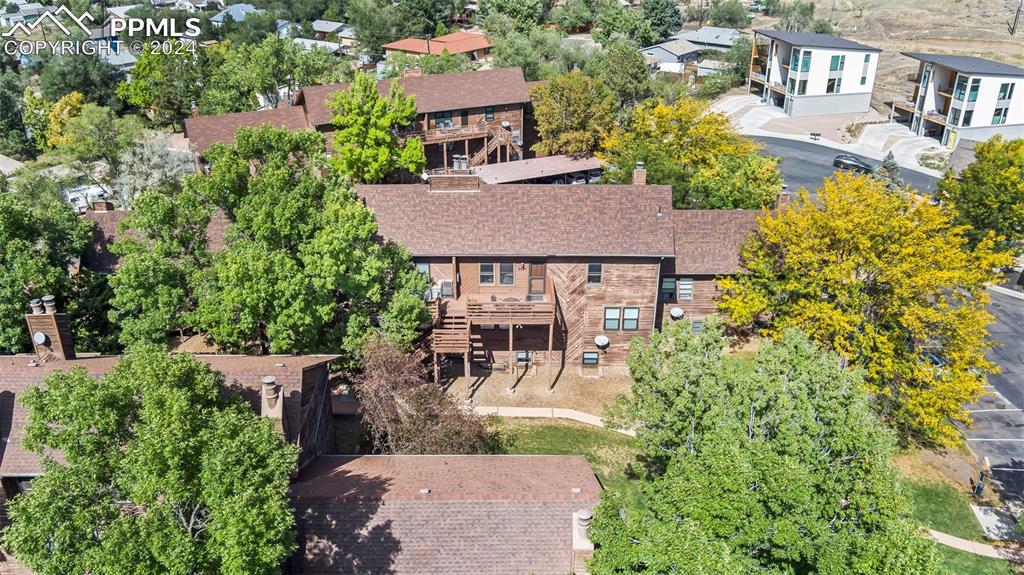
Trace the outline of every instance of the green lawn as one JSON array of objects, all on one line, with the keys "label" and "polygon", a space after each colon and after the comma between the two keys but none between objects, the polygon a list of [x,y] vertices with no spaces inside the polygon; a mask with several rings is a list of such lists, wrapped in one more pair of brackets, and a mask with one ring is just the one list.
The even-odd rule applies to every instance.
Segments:
[{"label": "green lawn", "polygon": [[939,545],[940,562],[943,575],[1013,575],[1014,571],[1011,565],[1006,561],[978,556]]},{"label": "green lawn", "polygon": [[[926,527],[965,539],[981,542],[985,542],[984,533],[971,510],[969,498],[949,484],[932,481],[922,481],[908,480],[906,484],[914,509],[913,515],[916,520]],[[1002,560],[983,557],[960,551],[938,544],[943,575],[1011,575],[1014,571],[1009,563]]]},{"label": "green lawn", "polygon": [[635,483],[628,478],[628,467],[635,462],[639,452],[633,438],[622,434],[566,420],[492,418],[490,426],[504,435],[505,452],[510,454],[529,455],[584,455],[605,489],[623,491],[630,499],[639,497]]},{"label": "green lawn", "polygon": [[984,533],[971,510],[968,498],[952,486],[945,483],[908,480],[906,484],[914,509],[914,516],[923,526],[961,538],[981,542],[985,542]]}]

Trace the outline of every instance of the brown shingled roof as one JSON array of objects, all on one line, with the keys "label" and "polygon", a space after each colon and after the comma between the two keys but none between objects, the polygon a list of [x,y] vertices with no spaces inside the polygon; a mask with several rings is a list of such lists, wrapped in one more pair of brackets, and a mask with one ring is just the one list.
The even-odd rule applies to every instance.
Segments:
[{"label": "brown shingled roof", "polygon": [[762,212],[758,210],[673,210],[671,218],[675,233],[675,274],[705,274],[710,275],[738,273],[740,248],[750,233],[757,229],[757,221]]},{"label": "brown shingled roof", "polygon": [[672,238],[670,186],[593,185],[579,186],[533,184],[481,185],[479,192],[452,192],[430,191],[426,185],[360,185],[355,189],[377,216],[380,235],[404,245],[416,256],[671,256],[675,253]]},{"label": "brown shingled roof", "polygon": [[322,457],[305,469],[292,490],[301,536],[298,558],[305,575],[374,573],[407,574],[442,573],[449,575],[562,575],[573,572],[573,512],[592,509],[599,499],[600,487],[584,458],[579,456],[406,456]]},{"label": "brown shingled roof", "polygon": [[[407,95],[415,96],[417,112],[421,114],[441,111],[530,102],[529,91],[520,68],[501,68],[490,70],[482,70],[444,74],[407,77],[397,80]],[[347,89],[347,83],[304,87],[295,99],[296,104],[304,107],[311,125],[318,127],[330,124],[334,114],[326,105],[333,93]],[[378,83],[378,92],[385,95],[390,89],[390,80],[383,80]]]},{"label": "brown shingled roof", "polygon": [[[24,354],[0,358],[0,434],[4,435],[0,457],[0,477],[37,476],[41,471],[37,455],[22,448],[20,444],[29,413],[16,399],[27,389],[40,386],[48,375],[56,371],[65,371],[77,366],[84,367],[93,377],[100,377],[115,366],[120,357],[115,356],[87,356],[72,360],[55,360],[29,368],[29,363],[36,356]],[[239,391],[258,413],[260,406],[261,378],[267,375],[275,376],[285,399],[285,416],[288,420],[289,440],[296,441],[300,425],[302,403],[301,394],[304,371],[334,360],[336,356],[279,356],[194,355],[224,375],[226,386]]]},{"label": "brown shingled roof", "polygon": [[236,130],[240,127],[255,127],[266,125],[293,130],[309,128],[303,108],[287,106],[285,107],[256,111],[188,118],[185,122],[185,133],[194,152],[201,154],[215,143],[234,144]]}]

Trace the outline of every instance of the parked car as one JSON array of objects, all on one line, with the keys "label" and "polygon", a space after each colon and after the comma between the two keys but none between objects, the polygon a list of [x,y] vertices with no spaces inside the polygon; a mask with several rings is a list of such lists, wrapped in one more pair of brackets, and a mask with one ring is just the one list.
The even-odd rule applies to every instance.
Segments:
[{"label": "parked car", "polygon": [[865,174],[870,174],[874,172],[873,167],[857,157],[847,154],[838,154],[833,161],[833,166],[840,169],[852,171]]},{"label": "parked car", "polygon": [[587,183],[587,176],[582,172],[575,172],[577,173],[572,173],[567,176],[567,182],[572,185],[581,185]]},{"label": "parked car", "polygon": [[587,177],[588,183],[594,184],[599,182],[603,172],[601,169],[592,169],[587,172]]}]

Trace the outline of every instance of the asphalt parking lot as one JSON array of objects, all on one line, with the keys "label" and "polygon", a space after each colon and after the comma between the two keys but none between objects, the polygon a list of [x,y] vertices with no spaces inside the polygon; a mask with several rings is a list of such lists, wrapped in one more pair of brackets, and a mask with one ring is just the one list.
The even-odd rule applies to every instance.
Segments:
[{"label": "asphalt parking lot", "polygon": [[990,394],[977,404],[969,407],[975,424],[966,433],[970,448],[980,456],[988,457],[992,470],[992,479],[1003,498],[1024,501],[1024,413],[1021,409],[1024,405],[1024,300],[1000,293],[991,292],[992,302],[990,310],[997,319],[990,329],[995,345],[988,357],[1000,365],[1001,373],[990,376],[988,389]]}]

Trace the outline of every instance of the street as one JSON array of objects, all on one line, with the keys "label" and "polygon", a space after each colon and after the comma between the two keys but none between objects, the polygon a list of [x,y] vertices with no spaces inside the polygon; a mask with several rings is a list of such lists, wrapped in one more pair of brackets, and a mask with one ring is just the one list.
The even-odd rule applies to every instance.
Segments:
[{"label": "street", "polygon": [[1001,373],[989,376],[989,395],[977,405],[970,407],[975,423],[966,433],[971,449],[980,455],[988,457],[993,470],[992,477],[1003,498],[1024,499],[1024,414],[1021,410],[1024,405],[1024,300],[990,290],[992,301],[989,309],[995,317],[995,323],[989,328],[995,344],[988,357],[1000,365]]},{"label": "street", "polygon": [[[804,187],[813,192],[819,187],[824,179],[832,175],[835,170],[832,164],[834,159],[841,151],[820,142],[801,141],[759,136],[751,137],[764,145],[764,153],[782,159],[780,167],[785,183],[789,185],[789,190],[795,192]],[[932,192],[937,178],[918,172],[909,170],[904,168],[902,174],[905,181],[912,186],[922,192]],[[861,157],[868,164],[877,167],[881,162]]]}]

